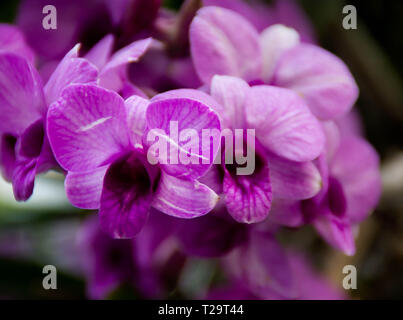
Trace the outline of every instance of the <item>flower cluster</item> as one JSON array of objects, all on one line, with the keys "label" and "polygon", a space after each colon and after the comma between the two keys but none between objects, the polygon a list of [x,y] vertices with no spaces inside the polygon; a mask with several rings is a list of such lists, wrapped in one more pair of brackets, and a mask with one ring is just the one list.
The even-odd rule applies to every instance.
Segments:
[{"label": "flower cluster", "polygon": [[[283,227],[297,228],[310,224],[332,246],[351,256],[355,252],[354,239],[359,223],[368,216],[377,203],[380,192],[379,160],[376,152],[364,139],[355,113],[351,110],[358,96],[358,88],[347,66],[337,57],[317,45],[308,24],[293,1],[277,1],[273,8],[257,2],[250,5],[239,0],[221,1],[205,0],[200,9],[195,1],[186,1],[179,13],[175,14],[160,7],[160,1],[101,1],[97,2],[53,1],[62,14],[58,29],[51,33],[36,26],[41,17],[36,14],[43,1],[23,1],[18,18],[18,26],[0,25],[0,165],[4,178],[12,183],[16,200],[25,202],[33,194],[36,175],[55,169],[65,174],[65,190],[70,203],[81,209],[98,210],[100,229],[92,218],[84,227],[81,238],[89,280],[91,297],[103,297],[121,282],[132,283],[144,297],[163,296],[164,285],[178,274],[187,256],[219,257],[229,280],[229,286],[209,291],[209,298],[276,298],[315,297],[306,287],[314,287],[320,297],[337,297],[308,268],[301,255],[283,248],[275,237]],[[174,138],[173,122],[179,132],[191,129],[197,139],[187,134]],[[253,158],[245,157],[245,162],[230,162],[227,158],[241,157],[251,152]],[[99,28],[93,28],[97,17],[105,17],[105,24]],[[251,162],[254,170],[240,174]],[[206,131],[212,133],[207,140],[201,138]],[[97,34],[87,38],[96,29]]]}]

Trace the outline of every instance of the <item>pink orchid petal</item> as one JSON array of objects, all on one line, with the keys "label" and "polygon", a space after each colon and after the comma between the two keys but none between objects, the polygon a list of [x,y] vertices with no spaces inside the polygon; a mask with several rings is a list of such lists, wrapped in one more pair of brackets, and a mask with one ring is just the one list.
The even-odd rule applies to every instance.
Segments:
[{"label": "pink orchid petal", "polygon": [[126,120],[126,112],[123,99],[115,93],[93,85],[71,85],[64,90],[60,98],[49,108],[47,129],[50,142],[56,158],[59,163],[66,171],[88,171],[109,163],[113,157],[126,151],[129,146],[129,135]]},{"label": "pink orchid petal", "polygon": [[101,228],[112,237],[120,239],[125,238],[132,238],[140,232],[147,220],[153,196],[152,190],[153,182],[147,170],[144,166],[142,161],[134,155],[115,162],[109,167],[105,175],[101,199],[101,203],[99,212]]},{"label": "pink orchid petal", "polygon": [[[212,110],[210,106],[199,101],[200,92],[193,90],[189,90],[195,92],[195,99],[189,98],[189,91],[182,95],[181,91],[174,91],[174,95],[167,93],[163,94],[162,98],[157,96],[151,102],[147,110],[147,129],[145,135],[146,139],[148,140],[150,133],[159,133],[158,137],[158,141],[166,142],[167,149],[165,153],[161,151],[159,155],[155,155],[161,166],[167,173],[182,178],[197,178],[203,176],[210,167],[216,157],[220,143],[220,122],[216,113]],[[213,137],[209,141],[211,143],[203,143],[203,130],[212,130]],[[178,129],[178,137],[176,137],[176,124]],[[146,142],[149,144],[153,144],[151,140]],[[186,138],[187,133],[192,136]],[[169,96],[173,98],[164,99]],[[168,152],[171,148],[173,152]],[[188,163],[185,162],[189,159]]]},{"label": "pink orchid petal", "polygon": [[98,75],[98,71],[96,67],[86,59],[78,58],[78,54],[79,46],[77,45],[63,58],[50,77],[44,88],[47,102],[49,105],[58,99],[61,93],[65,87],[71,84],[76,84],[95,83]]},{"label": "pink orchid petal", "polygon": [[18,55],[11,53],[1,52],[0,57],[0,132],[9,134],[18,135],[22,133],[26,128],[41,117],[42,117],[46,109],[45,105],[41,80],[37,72],[25,59]]},{"label": "pink orchid petal", "polygon": [[353,77],[344,62],[329,52],[317,46],[305,44],[301,44],[285,52],[278,64],[274,76],[276,85],[294,90],[305,99],[309,107],[316,116],[323,120],[328,120],[337,118],[347,113],[353,106],[358,96],[359,91]]},{"label": "pink orchid petal", "polygon": [[218,7],[205,7],[199,10],[190,27],[190,35],[191,51],[196,70],[200,78],[205,84],[209,84],[214,75],[228,75],[240,77],[248,81],[259,79],[262,62],[258,33],[250,23],[239,14],[230,10]]},{"label": "pink orchid petal", "polygon": [[274,196],[281,199],[296,200],[308,199],[316,195],[322,189],[322,181],[321,176],[318,170],[312,162],[295,162],[270,154],[269,157],[269,162],[270,174]]},{"label": "pink orchid petal", "polygon": [[249,128],[256,128],[256,136],[265,147],[277,155],[293,161],[309,161],[314,159],[319,156],[324,147],[325,138],[321,127],[318,121],[311,113],[303,100],[290,90],[269,86],[255,86],[250,89],[246,103],[246,116]]},{"label": "pink orchid petal", "polygon": [[176,178],[165,173],[162,173],[158,188],[156,191],[153,202],[153,207],[166,214],[176,217],[189,219],[198,217],[206,214],[214,208],[219,198],[215,192],[206,186],[196,181],[185,180]]},{"label": "pink orchid petal", "polygon": [[99,209],[100,205],[101,196],[102,192],[103,182],[108,166],[103,166],[87,172],[68,172],[65,182],[66,193],[69,200],[73,205],[79,208],[84,209]]}]

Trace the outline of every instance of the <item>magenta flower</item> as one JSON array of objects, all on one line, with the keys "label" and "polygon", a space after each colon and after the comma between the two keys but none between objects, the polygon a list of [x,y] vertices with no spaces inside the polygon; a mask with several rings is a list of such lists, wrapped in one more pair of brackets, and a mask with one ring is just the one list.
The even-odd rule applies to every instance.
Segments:
[{"label": "magenta flower", "polygon": [[260,32],[261,32],[271,25],[282,24],[295,29],[301,36],[301,41],[309,43],[315,43],[315,37],[313,28],[302,9],[295,0],[276,0],[269,6],[259,1],[252,1],[246,2],[242,0],[204,0],[203,3],[206,6],[216,6],[225,8],[233,11],[241,15],[246,19]]},{"label": "magenta flower", "polygon": [[251,141],[247,141],[246,146],[238,150],[235,148],[234,153],[244,153],[245,149],[254,149],[255,156],[254,171],[248,175],[239,175],[237,169],[241,167],[234,164],[226,164],[223,160],[221,168],[223,172],[222,187],[227,208],[232,217],[239,222],[253,223],[263,221],[269,213],[273,197],[298,200],[309,198],[319,192],[321,185],[319,173],[311,161],[320,155],[324,146],[324,134],[318,121],[311,113],[303,100],[290,90],[264,85],[251,87],[244,81],[237,78],[225,76],[214,76],[211,85],[211,95],[219,102],[217,112],[221,116],[223,127],[234,130],[239,129],[255,129],[255,135],[252,146]]},{"label": "magenta flower", "polygon": [[42,82],[36,70],[30,63],[22,57],[13,53],[5,52],[0,52],[0,114],[1,124],[0,128],[1,142],[1,154],[0,161],[4,177],[8,180],[13,182],[14,193],[16,200],[25,201],[31,196],[34,186],[35,176],[56,166],[48,140],[45,127],[47,107],[56,99],[65,85],[72,83],[78,83],[95,82],[97,78],[97,69],[87,61],[77,57],[77,46],[65,56],[45,86],[42,86]]},{"label": "magenta flower", "polygon": [[83,271],[88,282],[87,287],[88,296],[92,299],[104,299],[121,285],[131,285],[141,297],[154,298],[161,298],[166,288],[167,278],[171,276],[169,269],[179,272],[184,257],[178,253],[178,248],[172,240],[173,219],[154,210],[150,215],[150,219],[140,234],[133,239],[112,239],[99,228],[98,220],[91,217],[85,223],[79,234],[78,248],[81,252]]},{"label": "magenta flower", "polygon": [[190,27],[190,38],[192,58],[200,79],[209,86],[214,75],[228,75],[242,78],[252,85],[265,83],[293,90],[302,96],[313,113],[322,120],[334,119],[345,114],[350,110],[358,96],[358,89],[353,78],[348,69],[340,59],[323,49],[311,44],[299,43],[299,36],[294,30],[276,25],[264,30],[260,35],[251,23],[235,12],[219,7],[205,7],[199,10]]},{"label": "magenta flower", "polygon": [[276,222],[288,226],[298,226],[308,223],[312,223],[323,238],[334,247],[349,255],[353,255],[355,251],[354,238],[355,229],[362,220],[366,219],[379,200],[381,189],[381,181],[379,167],[379,158],[374,148],[362,138],[349,132],[340,133],[338,128],[333,122],[327,122],[325,126],[327,137],[327,147],[325,152],[316,162],[322,176],[323,186],[320,192],[314,198],[298,202],[279,201],[273,210],[272,220]]},{"label": "magenta flower", "polygon": [[177,121],[180,128],[191,128],[200,132],[204,129],[220,129],[219,118],[208,106],[196,100],[173,93],[169,99],[163,95],[155,97],[150,101],[135,95],[125,101],[114,92],[92,85],[72,85],[64,90],[60,99],[50,107],[48,115],[48,134],[55,156],[61,167],[68,172],[65,185],[68,197],[75,206],[86,209],[99,209],[101,227],[110,235],[116,238],[130,238],[137,234],[146,222],[150,208],[153,207],[169,215],[184,218],[192,218],[208,213],[216,204],[218,197],[211,189],[196,180],[209,169],[211,164],[190,165],[165,164],[151,165],[147,158],[148,146],[142,142],[150,131],[156,129],[163,130],[169,135],[171,121]]},{"label": "magenta flower", "polygon": [[[5,178],[13,183],[15,198],[20,201],[25,201],[31,196],[34,186],[35,176],[57,166],[52,154],[46,133],[45,125],[48,106],[58,98],[62,90],[67,86],[74,83],[94,83],[99,82],[105,86],[118,89],[129,88],[131,92],[133,87],[126,78],[126,64],[135,61],[146,51],[152,39],[147,39],[135,42],[120,50],[110,57],[108,48],[114,39],[106,38],[100,45],[92,50],[87,56],[97,65],[93,65],[89,60],[78,57],[79,45],[70,50],[57,66],[44,87],[36,69],[24,58],[13,53],[4,52],[0,54],[1,67],[0,72],[0,107],[3,123],[0,129],[2,144],[0,161]],[[14,35],[16,31],[12,30],[10,36]],[[16,41],[20,40],[17,36]]]}]

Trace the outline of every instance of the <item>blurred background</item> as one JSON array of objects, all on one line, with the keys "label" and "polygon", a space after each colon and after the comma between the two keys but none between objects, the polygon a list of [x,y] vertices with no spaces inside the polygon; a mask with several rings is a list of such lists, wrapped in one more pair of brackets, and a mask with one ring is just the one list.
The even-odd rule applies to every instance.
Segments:
[{"label": "blurred background", "polygon": [[[357,81],[361,91],[357,105],[368,140],[373,144],[381,156],[382,164],[383,194],[379,206],[361,226],[357,244],[357,254],[353,257],[347,257],[324,244],[309,227],[290,232],[284,231],[281,236],[283,241],[304,252],[311,258],[317,268],[335,285],[341,287],[343,275],[340,271],[344,265],[351,264],[357,267],[358,275],[358,289],[349,291],[348,295],[355,299],[403,299],[403,58],[403,36],[403,2],[396,0],[391,1],[373,0],[362,1],[354,0],[329,0],[325,1],[301,0],[300,5],[313,25],[319,44],[342,58],[350,68]],[[69,299],[85,298],[85,286],[76,249],[77,228],[88,213],[84,213],[70,206],[64,195],[62,176],[52,173],[39,179],[33,198],[27,204],[17,204],[13,198],[11,186],[0,180],[0,298]],[[57,266],[59,290],[47,291],[42,288],[42,267],[49,264]],[[355,5],[358,15],[358,30],[345,30],[342,26],[342,7],[348,4]],[[4,1],[0,1],[0,22],[13,23],[18,10],[19,1]],[[211,266],[205,262],[197,280],[193,275],[188,281],[202,283]],[[166,0],[163,5],[173,10],[180,8],[182,1]],[[180,285],[184,291],[191,290],[185,280]],[[123,291],[115,296],[132,297]]]}]

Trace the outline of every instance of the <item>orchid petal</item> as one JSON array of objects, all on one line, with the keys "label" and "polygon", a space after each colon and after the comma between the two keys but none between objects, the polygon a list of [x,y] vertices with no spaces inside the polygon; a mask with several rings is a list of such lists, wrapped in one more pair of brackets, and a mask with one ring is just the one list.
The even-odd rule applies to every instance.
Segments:
[{"label": "orchid petal", "polygon": [[[147,129],[145,135],[148,139],[151,133],[158,137],[158,141],[162,141],[172,152],[167,153],[161,152],[158,156],[154,154],[164,171],[180,178],[198,178],[205,174],[210,167],[217,155],[220,143],[220,122],[218,116],[209,106],[202,103],[195,99],[183,98],[178,93],[177,98],[167,99],[153,99],[147,110]],[[203,143],[203,132],[212,133],[209,143]]]},{"label": "orchid petal", "polygon": [[86,59],[81,58],[77,58],[79,46],[76,46],[63,58],[50,77],[44,88],[47,102],[49,105],[58,99],[64,88],[71,84],[76,84],[95,83],[98,75],[98,71],[96,67]]},{"label": "orchid petal", "polygon": [[197,181],[184,180],[176,178],[165,173],[162,172],[158,188],[156,191],[153,202],[153,207],[166,214],[176,217],[188,219],[198,217],[206,214],[214,208],[219,198],[214,191]]},{"label": "orchid petal", "polygon": [[99,212],[101,228],[113,238],[131,238],[138,234],[143,227],[147,220],[153,196],[152,191],[153,182],[150,177],[148,172],[141,161],[134,155],[127,158],[117,161],[110,166],[105,175],[101,199],[100,211]]},{"label": "orchid petal", "polygon": [[245,115],[244,106],[248,91],[250,89],[248,84],[243,80],[238,78],[227,76],[214,76],[212,80],[211,89],[211,94],[217,101],[221,107],[220,110],[216,110],[222,119],[222,123],[224,128],[243,129],[245,126]]},{"label": "orchid petal", "polygon": [[256,128],[256,136],[265,147],[274,153],[287,159],[295,161],[309,161],[314,159],[319,156],[324,147],[325,138],[321,127],[318,121],[311,113],[303,100],[290,90],[269,86],[255,86],[250,89],[246,103],[246,116],[249,128]]},{"label": "orchid petal", "polygon": [[308,199],[316,195],[320,190],[322,186],[322,181],[321,176],[318,170],[312,162],[298,162],[292,161],[270,154],[269,157],[269,162],[270,174],[274,196],[281,199],[296,200]]},{"label": "orchid petal", "polygon": [[35,69],[22,57],[12,53],[2,52],[0,56],[0,132],[9,134],[18,135],[22,133],[30,124],[42,117],[46,109],[43,93],[41,80]]},{"label": "orchid petal", "polygon": [[291,89],[300,94],[306,101],[309,107],[316,116],[322,120],[328,120],[337,118],[347,113],[353,106],[358,96],[359,91],[353,77],[345,64],[337,57],[325,50],[313,45],[301,44],[285,52],[281,58],[277,66],[274,77],[274,83],[279,86]]},{"label": "orchid petal", "polygon": [[205,7],[199,10],[190,27],[190,37],[191,51],[196,70],[200,78],[205,84],[209,84],[214,75],[228,75],[240,77],[248,81],[259,79],[262,63],[262,59],[258,33],[250,23],[240,15],[230,10],[218,7]]},{"label": "orchid petal", "polygon": [[103,166],[87,172],[68,172],[65,182],[66,193],[68,198],[73,205],[79,208],[84,209],[99,209],[103,185],[103,182],[108,166]]},{"label": "orchid petal", "polygon": [[50,142],[56,158],[59,163],[66,171],[88,171],[109,163],[113,157],[125,152],[129,146],[129,137],[126,120],[126,112],[123,99],[115,93],[93,85],[71,85],[64,90],[60,99],[49,108],[47,128]]}]

